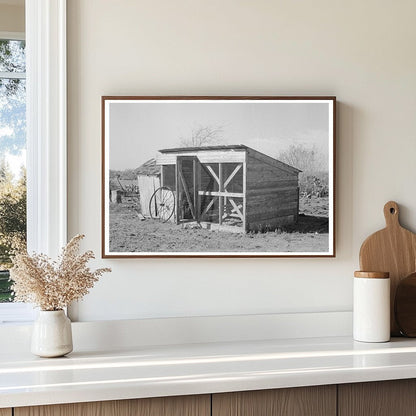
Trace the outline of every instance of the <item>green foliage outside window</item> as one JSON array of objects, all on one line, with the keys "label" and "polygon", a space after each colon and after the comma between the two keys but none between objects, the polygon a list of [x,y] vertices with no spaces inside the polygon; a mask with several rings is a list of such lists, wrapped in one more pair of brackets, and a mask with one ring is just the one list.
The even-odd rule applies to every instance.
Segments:
[{"label": "green foliage outside window", "polygon": [[24,76],[25,70],[25,42],[16,40],[0,40],[0,72],[4,73],[0,80],[0,302],[8,302],[12,300],[8,270],[11,266],[11,258],[14,247],[25,243],[26,239],[26,172],[24,166],[24,158],[26,143],[26,81]]}]

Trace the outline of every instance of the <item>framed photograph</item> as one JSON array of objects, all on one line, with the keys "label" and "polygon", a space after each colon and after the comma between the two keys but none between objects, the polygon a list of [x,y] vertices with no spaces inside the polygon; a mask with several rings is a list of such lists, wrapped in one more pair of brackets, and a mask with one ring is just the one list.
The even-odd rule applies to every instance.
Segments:
[{"label": "framed photograph", "polygon": [[335,97],[201,97],[138,97],[102,96],[102,255],[107,258],[140,257],[335,257]]}]

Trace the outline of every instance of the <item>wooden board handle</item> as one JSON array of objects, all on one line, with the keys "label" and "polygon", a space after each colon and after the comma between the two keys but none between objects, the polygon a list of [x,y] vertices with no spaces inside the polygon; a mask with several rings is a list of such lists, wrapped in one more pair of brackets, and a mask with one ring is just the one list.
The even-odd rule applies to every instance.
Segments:
[{"label": "wooden board handle", "polygon": [[394,201],[390,201],[385,204],[384,209],[384,214],[387,228],[388,227],[400,226],[399,219],[399,208],[398,204]]}]

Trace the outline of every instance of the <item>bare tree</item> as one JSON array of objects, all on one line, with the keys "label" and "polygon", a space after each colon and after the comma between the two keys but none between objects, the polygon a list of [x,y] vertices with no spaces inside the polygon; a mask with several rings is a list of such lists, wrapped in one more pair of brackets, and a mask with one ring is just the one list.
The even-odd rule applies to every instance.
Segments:
[{"label": "bare tree", "polygon": [[182,147],[200,147],[214,145],[221,141],[222,137],[223,129],[221,126],[216,127],[210,126],[199,126],[192,129],[190,137],[183,137],[179,140]]},{"label": "bare tree", "polygon": [[300,196],[309,198],[314,197],[327,197],[329,193],[327,165],[324,154],[314,146],[309,147],[302,144],[292,145],[285,151],[279,154],[278,159],[303,171],[299,175]]},{"label": "bare tree", "polygon": [[299,169],[306,173],[317,172],[321,172],[326,170],[325,163],[324,155],[314,146],[308,147],[302,144],[296,145],[291,145],[287,150],[282,152],[278,155],[278,159],[281,161]]}]

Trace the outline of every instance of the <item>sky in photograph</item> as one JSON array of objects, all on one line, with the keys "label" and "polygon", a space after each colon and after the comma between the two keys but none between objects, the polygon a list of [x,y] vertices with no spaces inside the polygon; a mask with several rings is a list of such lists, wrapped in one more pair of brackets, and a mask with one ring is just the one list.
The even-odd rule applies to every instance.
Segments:
[{"label": "sky in photograph", "polygon": [[110,102],[109,136],[110,140],[110,168],[115,170],[134,169],[155,156],[160,149],[180,147],[181,141],[190,137],[194,129],[200,127],[221,128],[218,144],[230,145],[243,144],[277,159],[280,152],[285,151],[291,145],[302,144],[309,147],[313,146],[328,158],[329,124],[329,103],[269,102],[182,102],[158,102]]}]

